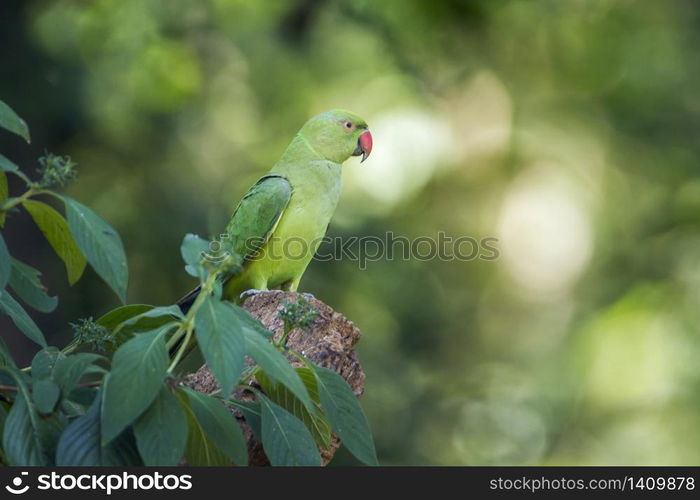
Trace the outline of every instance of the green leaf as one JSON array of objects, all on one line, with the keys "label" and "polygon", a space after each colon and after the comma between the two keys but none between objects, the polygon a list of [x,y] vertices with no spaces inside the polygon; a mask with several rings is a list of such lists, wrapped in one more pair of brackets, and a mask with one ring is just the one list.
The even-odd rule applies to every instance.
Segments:
[{"label": "green leaf", "polygon": [[177,306],[159,307],[142,304],[137,304],[133,305],[125,305],[107,313],[95,322],[100,325],[112,330],[119,326],[119,334],[122,335],[143,331],[153,330],[172,322],[174,318],[183,319],[183,315]]},{"label": "green leaf", "polygon": [[228,396],[239,379],[244,368],[245,342],[241,332],[242,328],[233,310],[222,302],[211,297],[207,297],[196,312],[195,319],[195,331],[199,347],[211,371],[215,377],[221,388],[222,394]]},{"label": "green leaf", "polygon": [[3,433],[3,450],[10,465],[45,465],[47,461],[37,429],[39,419],[27,402],[26,398],[19,393],[6,418]]},{"label": "green leaf", "polygon": [[22,333],[30,339],[43,347],[48,346],[45,339],[39,328],[17,301],[16,301],[5,291],[0,290],[0,310],[11,317],[13,322]]},{"label": "green leaf", "polygon": [[357,459],[368,465],[378,465],[374,443],[369,425],[362,409],[354,393],[343,377],[336,372],[323,367],[312,365],[317,378],[320,398],[322,406],[331,424],[333,429],[346,447]]},{"label": "green leaf", "polygon": [[297,397],[293,395],[289,389],[279,383],[274,383],[262,372],[256,374],[256,378],[265,393],[272,401],[288,411],[304,423],[311,432],[317,444],[328,450],[331,444],[331,427],[321,408],[315,373],[310,368],[295,368],[307,388],[314,404],[314,408],[310,411]]},{"label": "green leaf", "polygon": [[192,276],[197,277],[201,280],[205,278],[207,273],[201,264],[204,256],[209,250],[209,242],[200,238],[199,236],[192,234],[187,234],[184,238],[180,248],[181,254],[186,264],[185,268],[186,272]]},{"label": "green leaf", "polygon": [[39,351],[34,357],[31,364],[31,368],[32,378],[37,380],[51,377],[55,366],[58,359],[66,357],[55,347],[51,346]]},{"label": "green leaf", "polygon": [[97,360],[101,358],[99,355],[90,353],[78,353],[65,357],[59,357],[56,361],[53,371],[53,379],[58,385],[61,391],[65,395],[69,395],[73,389],[85,372],[88,367]]},{"label": "green leaf", "polygon": [[15,380],[19,390],[14,403],[6,419],[3,434],[3,449],[10,465],[33,466],[39,466],[52,465],[52,450],[55,445],[59,428],[56,419],[41,419],[36,412],[30,393],[21,373],[14,369],[3,366],[0,370],[11,375]]},{"label": "green leaf", "polygon": [[67,196],[62,196],[66,209],[66,216],[70,230],[77,244],[95,271],[116,293],[122,302],[126,302],[126,291],[128,280],[128,271],[126,257],[121,239],[115,230],[89,208]]},{"label": "green leaf", "polygon": [[20,171],[17,165],[4,156],[5,155],[0,154],[0,171],[7,172],[12,172],[14,173]]},{"label": "green leaf", "polygon": [[[85,407],[91,406],[95,399],[97,392],[94,388],[77,386],[72,389],[64,400],[64,402],[68,401],[71,403]],[[85,411],[81,411],[80,414],[86,413]]]},{"label": "green leaf", "polygon": [[6,419],[3,434],[3,449],[10,465],[21,466],[45,466],[52,463],[43,440],[48,430],[36,413],[33,407],[29,406],[24,398],[18,398],[10,410]]},{"label": "green leaf", "polygon": [[127,429],[108,444],[103,446],[101,442],[101,390],[87,412],[70,423],[61,436],[56,451],[56,466],[127,466],[142,465],[131,430]]},{"label": "green leaf", "polygon": [[259,395],[261,406],[261,427],[263,448],[271,464],[275,466],[319,466],[321,462],[320,456],[312,435],[303,423],[286,410],[275,404],[263,395]]},{"label": "green leaf", "polygon": [[145,465],[150,466],[173,466],[179,463],[184,454],[187,441],[187,420],[184,412],[171,392],[166,386],[161,386],[157,396],[151,405],[134,423],[134,432],[138,448]]},{"label": "green leaf", "polygon": [[255,332],[267,339],[271,340],[273,337],[273,333],[269,330],[256,318],[251,315],[248,311],[233,303],[227,302],[228,305],[235,310],[240,321],[250,333]]},{"label": "green leaf", "polygon": [[239,425],[234,417],[220,401],[209,396],[189,389],[185,389],[193,413],[207,436],[237,465],[244,466],[248,463],[247,445]]},{"label": "green leaf", "polygon": [[22,137],[29,143],[30,139],[29,130],[26,123],[15,112],[15,111],[2,101],[0,101],[0,127],[1,127]]},{"label": "green leaf", "polygon": [[166,316],[168,321],[172,321],[174,319],[184,319],[184,316],[180,308],[176,305],[172,305],[166,306],[153,307],[135,316],[133,316],[123,321],[123,325],[133,325],[139,322],[143,319],[150,318],[156,318]]},{"label": "green leaf", "polygon": [[134,466],[140,466],[144,465],[138,451],[133,431],[130,427],[124,431],[114,440],[109,444],[102,447],[102,465],[115,467]]},{"label": "green leaf", "polygon": [[70,423],[60,438],[57,449],[56,464],[60,466],[92,466],[101,465],[100,426],[99,401],[95,401],[89,410],[83,415],[77,418]]},{"label": "green leaf", "polygon": [[43,414],[48,414],[52,413],[60,396],[60,390],[57,384],[50,379],[43,379],[35,382],[32,387],[32,397],[38,411]]},{"label": "green leaf", "polygon": [[[308,409],[313,409],[313,404],[307,390],[298,374],[289,363],[286,357],[279,352],[260,332],[251,328],[243,328],[243,332],[246,340],[246,351],[251,356],[270,378],[274,382],[280,382],[290,389],[290,390]],[[235,310],[240,308],[232,304],[226,303],[227,306]]]},{"label": "green leaf", "polygon": [[6,285],[9,281],[11,274],[11,257],[8,249],[1,234],[0,237],[0,290],[4,289]]},{"label": "green leaf", "polygon": [[[2,206],[7,199],[9,195],[9,191],[7,177],[4,171],[0,171],[0,206]],[[3,228],[6,218],[6,212],[0,210],[0,228]]]},{"label": "green leaf", "polygon": [[[7,346],[1,336],[0,338],[0,367],[17,368],[15,363]],[[0,372],[0,375],[6,374],[8,372]],[[0,292],[0,296],[1,294],[4,292]]]},{"label": "green leaf", "polygon": [[72,419],[84,415],[85,411],[84,405],[78,403],[64,397],[60,404],[60,410],[68,419]]},{"label": "green leaf", "polygon": [[100,421],[99,404],[94,403],[84,415],[77,418],[70,423],[59,439],[56,454],[56,466],[92,466],[101,465],[102,451],[100,445]]},{"label": "green leaf", "polygon": [[25,264],[18,260],[13,258],[12,261],[12,270],[10,280],[10,285],[16,294],[29,306],[41,312],[50,312],[54,310],[58,303],[58,298],[48,296],[39,278],[42,273],[30,266]]},{"label": "green leaf", "polygon": [[230,461],[227,457],[207,435],[192,410],[188,397],[182,390],[176,392],[177,399],[185,413],[188,425],[187,443],[185,450],[185,457],[189,466],[223,466],[230,465]]},{"label": "green leaf", "polygon": [[33,200],[26,200],[22,204],[29,213],[56,253],[63,261],[65,265],[68,277],[69,284],[72,285],[79,280],[85,268],[87,261],[72,236],[68,225],[64,218],[54,209],[45,203]]},{"label": "green leaf", "polygon": [[110,371],[98,365],[91,365],[86,368],[85,373],[87,375],[92,375],[96,374],[101,375],[105,375]]},{"label": "green leaf", "polygon": [[[30,180],[24,173],[20,171],[18,166],[0,153],[0,173],[10,172],[21,178],[28,185],[32,184]],[[1,192],[0,194],[0,205],[8,198],[9,194],[6,184],[5,187],[5,195],[3,199]],[[0,179],[6,179],[6,175],[0,175]],[[5,214],[1,214],[0,217],[4,217]],[[0,187],[0,191],[2,191],[2,187]],[[0,223],[0,227],[2,227],[2,223]],[[2,184],[1,180],[0,184]]]},{"label": "green leaf", "polygon": [[120,306],[106,313],[98,319],[97,318],[96,323],[109,329],[113,329],[118,325],[127,320],[150,310],[154,308],[154,306],[145,304],[130,304],[128,305]]},{"label": "green leaf", "polygon": [[153,331],[137,334],[117,350],[112,361],[112,372],[105,378],[102,414],[102,438],[105,445],[120,433],[148,408],[158,393],[167,372],[168,356],[164,336],[174,326],[170,324]]}]

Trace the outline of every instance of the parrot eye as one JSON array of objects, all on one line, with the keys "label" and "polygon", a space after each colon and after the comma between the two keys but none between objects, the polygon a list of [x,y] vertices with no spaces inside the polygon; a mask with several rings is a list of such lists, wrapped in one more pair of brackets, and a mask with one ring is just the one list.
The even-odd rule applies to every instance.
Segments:
[{"label": "parrot eye", "polygon": [[349,121],[345,121],[343,124],[347,129],[351,129],[353,128],[353,124]]}]

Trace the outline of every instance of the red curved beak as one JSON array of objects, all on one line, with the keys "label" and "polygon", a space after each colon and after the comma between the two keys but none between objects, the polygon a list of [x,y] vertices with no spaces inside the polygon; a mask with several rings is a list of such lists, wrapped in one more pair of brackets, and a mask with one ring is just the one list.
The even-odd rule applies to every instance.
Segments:
[{"label": "red curved beak", "polygon": [[362,156],[361,163],[370,155],[372,148],[373,142],[371,133],[367,130],[359,136],[358,141],[357,148],[353,151],[353,156]]}]

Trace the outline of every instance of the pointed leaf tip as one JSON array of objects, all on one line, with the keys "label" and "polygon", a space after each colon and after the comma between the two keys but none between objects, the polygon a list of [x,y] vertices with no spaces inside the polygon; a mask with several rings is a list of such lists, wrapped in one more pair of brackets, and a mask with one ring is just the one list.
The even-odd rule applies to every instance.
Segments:
[{"label": "pointed leaf tip", "polygon": [[77,245],[97,273],[115,292],[124,304],[126,300],[126,293],[128,281],[128,272],[126,256],[122,242],[117,232],[106,222],[86,206],[67,196],[62,196],[66,209],[68,225]]},{"label": "pointed leaf tip", "polygon": [[0,127],[18,135],[25,139],[27,143],[31,143],[29,130],[25,121],[17,115],[17,114],[12,108],[2,101],[0,101]]}]

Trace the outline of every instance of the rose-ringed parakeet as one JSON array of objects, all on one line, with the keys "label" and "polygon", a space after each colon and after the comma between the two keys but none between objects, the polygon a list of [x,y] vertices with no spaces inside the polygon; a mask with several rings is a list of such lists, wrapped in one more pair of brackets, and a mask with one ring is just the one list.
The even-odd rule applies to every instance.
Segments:
[{"label": "rose-ringed parakeet", "polygon": [[[341,165],[351,156],[361,156],[363,162],[372,150],[372,137],[364,120],[351,112],[340,110],[331,110],[314,117],[304,124],[274,167],[251,187],[238,204],[226,229],[225,237],[232,250],[243,258],[242,266],[236,271],[222,277],[224,299],[238,302],[242,293],[251,290],[281,289],[296,291],[303,274],[321,242],[337,205],[341,188]],[[196,288],[177,303],[186,311],[198,293]]]}]

